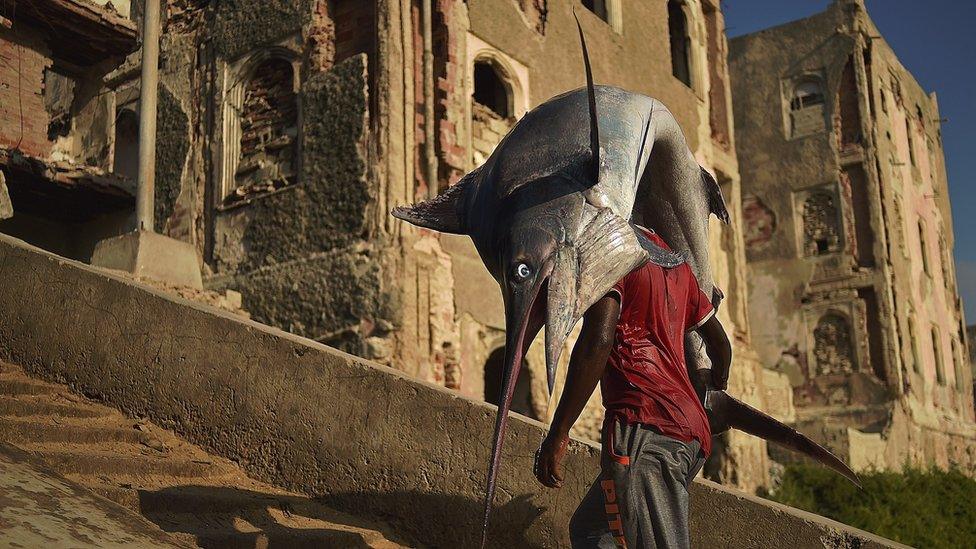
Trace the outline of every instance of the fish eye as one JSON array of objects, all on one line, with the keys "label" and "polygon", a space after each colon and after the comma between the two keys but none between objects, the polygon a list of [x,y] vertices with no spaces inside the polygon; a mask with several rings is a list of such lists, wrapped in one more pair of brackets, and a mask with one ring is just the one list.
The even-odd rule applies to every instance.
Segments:
[{"label": "fish eye", "polygon": [[521,280],[527,279],[531,275],[532,269],[525,263],[520,263],[515,266],[514,273],[517,278]]}]

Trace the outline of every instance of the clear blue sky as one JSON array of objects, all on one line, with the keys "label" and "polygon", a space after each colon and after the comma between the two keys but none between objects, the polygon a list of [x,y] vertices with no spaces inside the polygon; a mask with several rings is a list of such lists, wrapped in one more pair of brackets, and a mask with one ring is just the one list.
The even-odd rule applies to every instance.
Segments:
[{"label": "clear blue sky", "polygon": [[[868,12],[902,62],[926,90],[937,92],[942,117],[949,119],[943,126],[943,141],[946,157],[955,236],[955,256],[959,289],[965,303],[967,323],[976,323],[976,238],[976,193],[972,180],[976,174],[976,147],[973,140],[976,127],[976,32],[973,27],[976,22],[976,0],[866,0]],[[729,37],[745,34],[808,16],[823,10],[831,3],[827,0],[721,0]]]}]

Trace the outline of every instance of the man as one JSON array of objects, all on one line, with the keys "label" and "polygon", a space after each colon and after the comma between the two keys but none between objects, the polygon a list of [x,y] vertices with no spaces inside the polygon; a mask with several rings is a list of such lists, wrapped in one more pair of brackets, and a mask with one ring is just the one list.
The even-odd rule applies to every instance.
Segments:
[{"label": "man", "polygon": [[[688,373],[685,358],[685,335],[696,329],[705,343],[705,350],[713,367],[695,374],[714,389],[726,389],[732,350],[727,334],[715,316],[710,300],[701,290],[687,263],[668,270],[649,262],[623,278],[584,315],[582,331],[571,355],[566,384],[548,435],[541,445],[536,464],[536,476],[544,485],[559,489],[563,480],[561,464],[569,439],[568,434],[599,381],[606,410],[602,439],[602,471],[570,521],[572,548],[677,548],[690,546],[688,524],[688,485],[702,467],[712,445],[708,419]],[[656,244],[667,247],[659,235],[645,231]]]}]

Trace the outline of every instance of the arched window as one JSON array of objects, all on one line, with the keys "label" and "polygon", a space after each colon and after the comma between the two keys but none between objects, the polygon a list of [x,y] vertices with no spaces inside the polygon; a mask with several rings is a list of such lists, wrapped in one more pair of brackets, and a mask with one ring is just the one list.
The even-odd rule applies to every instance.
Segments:
[{"label": "arched window", "polygon": [[123,108],[118,111],[115,122],[115,139],[113,165],[113,173],[127,178],[132,181],[136,181],[138,174],[138,156],[139,126],[138,117],[134,111],[128,108]]},{"label": "arched window", "polygon": [[825,375],[853,373],[855,362],[850,323],[845,316],[833,311],[825,314],[819,321],[814,331],[814,354],[816,371],[816,375]]},{"label": "arched window", "polygon": [[806,78],[796,84],[791,95],[790,106],[791,136],[795,137],[823,131],[826,127],[824,113],[825,98],[820,80],[815,78]]},{"label": "arched window", "polygon": [[520,101],[524,84],[518,81],[510,60],[505,58],[495,51],[487,51],[476,55],[473,70],[473,82],[471,114],[472,159],[475,165],[480,165],[488,158],[496,146],[508,132],[517,117],[516,96]]},{"label": "arched window", "polygon": [[668,24],[670,40],[672,71],[673,76],[688,86],[692,86],[690,57],[691,51],[691,42],[688,30],[688,20],[681,2],[676,0],[668,0]]},{"label": "arched window", "polygon": [[839,218],[834,196],[830,192],[816,191],[809,195],[803,205],[803,219],[804,245],[806,255],[823,255],[836,252],[841,249],[841,242],[839,226]]},{"label": "arched window", "polygon": [[244,87],[240,110],[239,159],[233,178],[235,186],[232,198],[241,199],[251,195],[276,190],[297,182],[298,99],[295,87],[294,69],[290,61],[277,57],[271,57],[256,65]]},{"label": "arched window", "polygon": [[[492,352],[485,364],[484,375],[484,400],[498,406],[503,384],[503,374],[505,349],[501,347]],[[524,361],[519,376],[516,382],[511,406],[511,410],[520,414],[537,419],[532,402],[531,381],[531,372]]]},{"label": "arched window", "polygon": [[512,117],[512,99],[510,90],[496,66],[492,62],[485,60],[477,60],[474,67],[474,80],[473,101],[487,108],[499,117],[505,119]]}]

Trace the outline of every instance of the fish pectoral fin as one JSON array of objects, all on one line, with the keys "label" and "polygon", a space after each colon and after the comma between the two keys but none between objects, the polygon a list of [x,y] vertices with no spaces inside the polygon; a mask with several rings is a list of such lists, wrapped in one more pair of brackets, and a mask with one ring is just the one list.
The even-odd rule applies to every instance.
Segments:
[{"label": "fish pectoral fin", "polygon": [[585,226],[574,242],[577,265],[576,301],[574,316],[576,320],[593,304],[609,292],[615,283],[630,272],[648,261],[648,252],[643,248],[630,224],[607,207],[598,211]]},{"label": "fish pectoral fin", "polygon": [[408,206],[399,206],[392,209],[392,215],[414,225],[446,233],[457,234],[467,234],[464,219],[464,203],[469,188],[474,187],[480,175],[481,166],[465,176],[456,183],[434,198]]},{"label": "fish pectoral fin", "polygon": [[730,216],[725,201],[718,184],[714,178],[705,168],[700,166],[702,183],[705,188],[706,195],[708,198],[710,212],[714,214],[719,219],[726,224],[730,224]]}]

